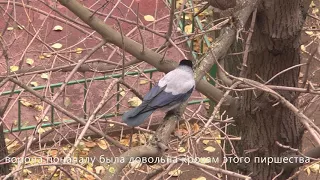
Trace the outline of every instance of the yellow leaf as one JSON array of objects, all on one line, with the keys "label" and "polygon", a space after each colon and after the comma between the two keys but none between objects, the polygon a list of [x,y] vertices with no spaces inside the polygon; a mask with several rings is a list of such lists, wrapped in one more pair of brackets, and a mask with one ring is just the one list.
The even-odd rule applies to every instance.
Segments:
[{"label": "yellow leaf", "polygon": [[45,127],[44,130],[47,131],[51,130],[53,128],[51,127]]},{"label": "yellow leaf", "polygon": [[69,97],[65,97],[64,102],[64,106],[67,107],[71,104],[71,101]]},{"label": "yellow leaf", "polygon": [[319,9],[317,8],[313,8],[312,13],[313,14],[315,14],[319,12]]},{"label": "yellow leaf", "polygon": [[39,121],[40,123],[40,117],[39,116],[41,115],[38,115],[34,116],[38,123]]},{"label": "yellow leaf", "polygon": [[12,141],[9,140],[8,142],[8,139],[6,143],[9,144],[11,144],[7,146],[8,152],[11,153],[15,151],[18,146],[19,146],[17,141],[10,142]]},{"label": "yellow leaf", "polygon": [[8,27],[7,30],[9,31],[11,31],[15,28],[11,27]]},{"label": "yellow leaf", "polygon": [[210,158],[202,157],[199,159],[199,163],[204,164],[210,163]]},{"label": "yellow leaf", "polygon": [[[190,17],[186,15],[185,18],[187,20],[191,19],[190,18]],[[181,20],[183,17],[184,16],[181,16]]]},{"label": "yellow leaf", "polygon": [[84,143],[86,147],[91,148],[96,146],[97,144],[96,143],[92,141],[89,141]]},{"label": "yellow leaf", "polygon": [[174,169],[176,170],[173,170],[168,173],[170,176],[177,177],[181,175],[182,173],[182,171],[178,169]]},{"label": "yellow leaf", "polygon": [[183,0],[176,0],[176,9],[178,9],[182,6],[183,2]]},{"label": "yellow leaf", "polygon": [[107,140],[102,139],[100,140],[98,140],[97,143],[100,148],[104,150],[106,150],[108,147],[109,146],[107,142],[105,141]]},{"label": "yellow leaf", "polygon": [[116,173],[115,172],[115,168],[113,167],[111,167],[107,170],[112,174]]},{"label": "yellow leaf", "polygon": [[34,62],[34,60],[30,58],[27,58],[26,61],[27,64],[32,65]]},{"label": "yellow leaf", "polygon": [[51,46],[51,47],[55,49],[59,49],[62,48],[62,44],[60,43],[56,43]]},{"label": "yellow leaf", "polygon": [[129,146],[129,139],[121,139],[120,141],[120,145],[121,144],[125,146]]},{"label": "yellow leaf", "polygon": [[207,145],[210,141],[208,140],[203,140],[203,142],[202,140],[203,144]]},{"label": "yellow leaf", "polygon": [[305,31],[306,34],[310,35],[310,36],[314,34],[313,31]]},{"label": "yellow leaf", "polygon": [[43,55],[39,55],[39,59],[44,59],[46,57]]},{"label": "yellow leaf", "polygon": [[109,126],[112,127],[115,125],[111,123],[110,122]]},{"label": "yellow leaf", "polygon": [[98,174],[104,174],[105,172],[105,168],[102,166],[96,166],[95,168],[95,172]]},{"label": "yellow leaf", "polygon": [[191,25],[186,25],[184,29],[185,33],[187,34],[191,34],[192,32],[192,25],[190,24]]},{"label": "yellow leaf", "polygon": [[[46,115],[43,119],[44,123],[45,122],[49,121],[49,117],[47,116]],[[43,110],[43,107],[42,108]]]},{"label": "yellow leaf", "polygon": [[306,168],[307,175],[310,175],[311,172],[309,168],[310,167]]},{"label": "yellow leaf", "polygon": [[41,134],[45,132],[45,130],[41,127],[39,127],[37,131],[40,135]]},{"label": "yellow leaf", "polygon": [[120,94],[122,97],[125,96],[125,91],[121,91]]},{"label": "yellow leaf", "polygon": [[35,105],[34,108],[38,111],[42,111],[43,110],[43,106],[41,105]]},{"label": "yellow leaf", "polygon": [[36,82],[30,82],[30,83],[33,87],[37,87],[38,85],[38,83]]},{"label": "yellow leaf", "polygon": [[[195,7],[194,10],[194,14],[198,13],[199,12],[199,8]],[[200,12],[200,14],[201,14],[201,13]]]},{"label": "yellow leaf", "polygon": [[309,7],[313,8],[314,7],[316,6],[314,2],[312,0]]},{"label": "yellow leaf", "polygon": [[63,29],[63,27],[59,25],[57,25],[52,29],[55,31],[62,31]]},{"label": "yellow leaf", "polygon": [[145,79],[141,79],[139,83],[141,85],[147,84],[148,82],[149,81]]},{"label": "yellow leaf", "polygon": [[32,103],[27,101],[27,100],[22,98],[21,100],[20,98],[20,103],[25,106],[28,107],[30,107],[34,105]]},{"label": "yellow leaf", "polygon": [[50,58],[51,56],[51,54],[47,53],[42,54],[47,58]]},{"label": "yellow leaf", "polygon": [[203,150],[210,152],[214,152],[216,149],[214,147],[210,146],[207,147]]},{"label": "yellow leaf", "polygon": [[32,174],[32,171],[28,169],[23,169],[23,176],[28,176],[26,175]]},{"label": "yellow leaf", "polygon": [[41,76],[42,79],[48,79],[48,74],[46,73],[42,73]]},{"label": "yellow leaf", "polygon": [[82,48],[76,48],[76,52],[77,54],[81,54],[83,50]]},{"label": "yellow leaf", "polygon": [[[219,140],[215,140],[216,143],[220,145],[221,143],[220,137],[221,139],[220,132],[218,131],[214,131],[213,134],[214,137],[218,139]],[[220,119],[220,118],[219,117],[219,119]]]},{"label": "yellow leaf", "polygon": [[317,162],[316,164],[313,164],[313,165],[309,167],[311,171],[311,172],[316,173],[318,173],[320,168],[320,166]]},{"label": "yellow leaf", "polygon": [[192,178],[192,180],[206,180],[206,178],[202,176],[201,176],[197,178]]},{"label": "yellow leaf", "polygon": [[186,152],[186,149],[183,147],[179,147],[178,150],[179,153],[183,153]]},{"label": "yellow leaf", "polygon": [[20,70],[19,69],[19,67],[17,66],[10,66],[10,71],[13,72]]},{"label": "yellow leaf", "polygon": [[86,168],[89,172],[93,172],[93,167],[92,169],[93,165],[92,163],[88,163],[86,167]]},{"label": "yellow leaf", "polygon": [[138,97],[132,97],[134,98],[130,98],[128,101],[129,105],[133,107],[135,107],[139,106],[142,102]]},{"label": "yellow leaf", "polygon": [[85,148],[85,144],[82,140],[78,145],[77,147],[79,150],[83,150]]},{"label": "yellow leaf", "polygon": [[145,15],[144,18],[146,21],[151,22],[155,21],[154,17],[150,15]]}]

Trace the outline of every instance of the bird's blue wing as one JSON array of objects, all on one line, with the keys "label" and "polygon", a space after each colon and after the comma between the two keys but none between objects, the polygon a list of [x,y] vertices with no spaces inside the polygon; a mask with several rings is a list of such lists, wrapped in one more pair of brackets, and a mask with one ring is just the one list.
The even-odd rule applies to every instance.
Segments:
[{"label": "bird's blue wing", "polygon": [[146,112],[151,110],[148,108],[148,104],[157,96],[164,90],[166,86],[162,87],[155,85],[145,96],[143,99],[142,105],[141,103],[138,107],[137,107],[131,110],[129,117],[133,117],[138,115],[140,113]]},{"label": "bird's blue wing", "polygon": [[170,92],[169,93],[164,91],[165,87],[167,86],[161,87],[157,85],[156,85],[147,93],[143,100],[142,104],[135,108],[133,112],[130,115],[130,117],[134,117],[140,113],[142,113],[155,110],[159,108],[162,108],[167,106],[171,106],[183,102],[189,98],[192,93],[193,89],[193,87],[188,91],[185,93],[174,95]]},{"label": "bird's blue wing", "polygon": [[166,87],[167,86],[161,87],[157,85],[155,85],[145,96],[143,100],[144,101],[149,101],[151,100],[162,92]]},{"label": "bird's blue wing", "polygon": [[163,91],[160,93],[155,97],[148,103],[149,108],[161,108],[167,106],[169,106],[183,102],[189,98],[192,93],[193,89],[193,86],[190,90],[185,93],[174,95],[171,93],[170,93]]}]

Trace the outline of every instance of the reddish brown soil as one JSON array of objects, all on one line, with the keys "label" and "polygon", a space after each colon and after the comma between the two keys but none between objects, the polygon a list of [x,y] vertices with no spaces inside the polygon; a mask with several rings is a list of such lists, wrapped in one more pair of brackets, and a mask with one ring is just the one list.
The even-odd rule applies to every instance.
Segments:
[{"label": "reddish brown soil", "polygon": [[[33,34],[35,34],[33,27],[37,30],[41,28],[39,35],[47,44],[51,45],[56,42],[62,43],[64,48],[77,44],[71,50],[80,47],[84,49],[88,49],[93,47],[100,42],[94,38],[89,38],[81,42],[87,35],[64,23],[50,17],[41,27],[42,22],[47,16],[33,11],[29,13],[33,28],[28,22],[25,10],[30,11],[17,6],[16,13],[18,22],[25,26]],[[40,66],[51,64],[55,61],[55,65],[60,64],[67,64],[66,60],[56,60],[54,56],[41,60],[38,56],[43,52],[48,52],[44,45],[37,40],[33,41],[24,57],[21,58],[22,53],[32,38],[32,37],[25,32],[20,30],[7,31],[3,38],[10,44],[13,38],[17,37],[17,40],[10,45],[8,52],[10,59],[10,65],[19,65],[20,59],[24,60],[29,57],[35,60],[34,66]],[[60,105],[77,116],[83,117],[85,115],[83,106],[84,96],[84,86],[82,84],[78,85],[67,86],[62,96],[57,99],[56,103]],[[87,113],[91,114],[101,99],[104,92],[112,80],[88,82],[87,107]],[[140,8],[139,17],[143,24],[148,24],[143,18],[144,15],[153,15],[158,19],[168,14],[168,10],[162,1],[146,0],[140,2]],[[183,174],[179,177],[170,179],[179,179],[184,180],[203,176],[209,179],[213,178],[193,166],[184,164],[181,168]],[[142,30],[145,46],[149,48],[159,47],[164,43],[164,39],[157,36],[147,31]],[[40,75],[36,75],[32,81],[36,81],[41,85],[63,82],[69,73],[54,72],[50,77],[50,81],[43,80]],[[36,123],[34,116],[40,113],[32,108],[22,106],[21,110],[22,118],[22,124],[26,124],[31,125]],[[14,123],[18,117],[18,107],[16,102],[11,102],[12,106],[4,119],[5,124],[9,127],[18,127]],[[122,17],[132,21],[136,21],[135,15],[130,11],[124,5],[120,4],[111,15]],[[209,153],[203,150],[206,146],[201,143],[196,145],[198,157],[220,157],[219,147],[214,143],[211,144],[217,149],[214,153]],[[141,94],[145,94],[149,88],[149,84],[140,85],[139,82],[140,77],[126,77],[126,81],[140,92]],[[88,155],[98,157],[102,154],[111,155],[111,149],[115,156],[119,155],[119,151],[113,147],[105,151],[95,146]],[[91,58],[98,58],[106,60],[112,51],[108,48],[104,48],[97,51]],[[117,102],[115,97],[99,112],[108,114],[116,111],[114,104]],[[175,48],[171,48],[167,51],[166,56],[177,61],[183,57]],[[129,92],[120,102],[120,113],[129,108],[127,100],[135,95]],[[168,19],[156,23],[155,30],[163,33],[167,31]],[[81,54],[69,53],[62,54],[75,63],[89,51],[89,50]],[[80,132],[74,127],[66,128],[62,131],[66,137],[74,137]],[[95,73],[76,73],[71,80],[93,77],[102,75]],[[39,2],[31,1],[29,5],[34,6],[46,12],[50,12],[49,8]],[[135,27],[135,25],[120,22],[123,34],[127,33]],[[65,7],[58,5],[57,7],[60,12],[75,19],[77,18],[69,11]],[[21,94],[21,97],[43,104],[38,99],[25,92]],[[55,111],[54,117],[57,122],[69,118],[57,111]],[[313,147],[310,142],[307,133],[303,146],[304,151]],[[141,179],[146,175],[138,171],[134,174],[130,174],[130,179]],[[158,112],[152,116],[152,121],[156,122],[162,119],[164,113]],[[119,31],[117,21],[109,19],[105,22]],[[6,68],[5,60],[2,56],[0,59],[0,72],[5,72]],[[111,128],[105,123],[102,123],[98,126],[105,131],[114,130],[118,126]],[[312,72],[320,67],[319,61],[313,60],[310,72]],[[307,176],[303,172],[300,179],[319,179],[315,174]],[[110,60],[116,63],[121,63],[122,56],[118,55],[114,55]],[[100,11],[108,14],[114,5],[110,3]],[[315,83],[320,83],[320,71],[319,70],[311,80]],[[58,24],[64,27],[64,30],[60,32],[55,32],[51,29]],[[320,125],[320,113],[318,110],[313,117],[316,121],[317,125]],[[136,30],[135,34],[128,36],[141,43],[140,37]],[[155,82],[164,74],[155,72],[152,79]],[[33,77],[30,75],[18,79],[26,83]],[[194,92],[190,100],[202,98],[198,92]],[[0,21],[0,31],[5,27],[5,23],[8,18],[5,15],[5,20]],[[104,4],[106,1],[100,1],[91,8],[96,9]],[[42,90],[41,93],[49,98],[52,97],[48,90]],[[71,103],[67,108],[64,104],[65,96],[69,98]],[[30,134],[32,131],[25,131],[20,134],[21,139]],[[0,96],[0,103],[4,104],[9,96]],[[144,63],[138,67],[142,69],[151,68],[153,67]],[[88,7],[97,1],[81,1]],[[8,84],[0,91],[9,90],[12,84]],[[125,0],[120,2],[128,6],[133,2]],[[135,11],[138,5],[134,2],[131,7]],[[60,136],[50,136],[45,140],[51,140]],[[22,69],[31,67],[23,62]],[[200,105],[192,105],[190,109],[197,109]],[[157,11],[155,16],[155,2],[158,2],[157,6]],[[120,135],[113,133],[112,136],[119,138]],[[119,117],[112,118],[112,120],[120,121]],[[9,26],[14,26],[14,22],[10,21]],[[111,94],[116,92],[116,88],[112,89]],[[4,4],[0,4],[5,9],[8,7]],[[125,54],[128,58],[132,59],[131,55]],[[173,169],[178,168],[179,164],[171,168]],[[221,164],[212,164],[213,166],[217,167]],[[16,95],[11,99],[15,100],[18,96]],[[94,33],[95,36],[101,38],[98,34]],[[52,12],[53,15],[60,16],[56,13]],[[308,39],[304,35],[301,39]],[[87,31],[92,32],[92,30],[85,28]],[[189,49],[179,46],[187,51]],[[8,11],[13,7],[9,6]],[[105,15],[99,18],[104,19]],[[204,110],[200,112],[204,115]],[[146,165],[142,169],[146,170]]]}]

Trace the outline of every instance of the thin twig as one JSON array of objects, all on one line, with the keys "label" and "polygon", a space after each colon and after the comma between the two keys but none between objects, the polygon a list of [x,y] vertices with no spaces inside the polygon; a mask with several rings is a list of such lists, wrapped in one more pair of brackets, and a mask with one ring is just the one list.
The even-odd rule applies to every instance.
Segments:
[{"label": "thin twig", "polygon": [[257,10],[256,8],[253,12],[252,17],[251,26],[250,24],[249,32],[248,36],[246,40],[246,44],[243,58],[242,69],[240,73],[240,77],[244,77],[245,74],[247,69],[247,63],[248,57],[250,46],[251,39],[254,29],[254,27],[256,19]]},{"label": "thin twig", "polygon": [[[320,48],[320,46],[317,46],[319,47],[314,49],[314,50],[311,55],[311,57],[310,55],[307,61],[306,66],[306,67],[305,71],[303,75],[303,79],[302,86],[300,87],[304,88],[306,84],[308,79],[310,66],[311,62],[315,55],[318,51],[318,48]],[[301,92],[297,92],[295,95],[290,101],[293,102],[299,97],[300,93]]]},{"label": "thin twig", "polygon": [[[86,122],[82,120],[76,116],[71,113],[60,106],[39,94],[35,91],[29,87],[17,80],[13,78],[9,78],[9,80],[13,82],[19,86],[32,94],[38,98],[52,106],[56,109],[76,121],[82,125],[86,125]],[[124,150],[128,149],[122,145],[111,137],[107,135],[106,135],[101,131],[97,129],[97,128],[93,126],[89,126],[89,129],[101,136],[105,138],[106,140],[123,150]],[[31,140],[33,140],[32,138]]]},{"label": "thin twig", "polygon": [[103,97],[102,98],[100,102],[92,114],[86,122],[85,127],[84,125],[83,129],[75,142],[72,148],[65,157],[66,160],[68,160],[68,159],[75,150],[87,131],[91,125],[92,120],[96,117],[97,114],[103,106],[104,106],[108,99],[108,96],[110,92],[116,83],[118,83],[118,79],[116,79],[112,82],[111,82],[109,86],[106,90]]},{"label": "thin twig", "polygon": [[142,42],[142,48],[141,53],[144,54],[145,44],[144,39],[142,35],[141,31],[139,27],[139,10],[140,2],[138,2],[137,5],[136,21],[136,26],[137,24],[139,34]]},{"label": "thin twig", "polygon": [[170,12],[170,16],[169,21],[168,30],[166,34],[166,40],[168,41],[171,37],[173,28],[174,14],[176,4],[176,0],[171,0]]}]

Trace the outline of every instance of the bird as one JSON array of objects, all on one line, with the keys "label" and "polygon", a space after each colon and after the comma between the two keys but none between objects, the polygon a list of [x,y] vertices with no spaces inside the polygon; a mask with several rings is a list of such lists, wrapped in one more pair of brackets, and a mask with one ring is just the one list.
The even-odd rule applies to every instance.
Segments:
[{"label": "bird", "polygon": [[188,100],[192,93],[195,87],[195,82],[193,72],[193,64],[191,60],[184,59],[180,61],[180,62],[177,68],[167,73],[164,77],[159,80],[158,84],[153,87],[144,97],[142,102],[139,106],[128,111],[123,114],[122,118],[123,122],[132,127],[138,126],[142,124],[152,113],[158,109],[160,109],[167,112],[171,111],[175,111],[181,104]]}]

